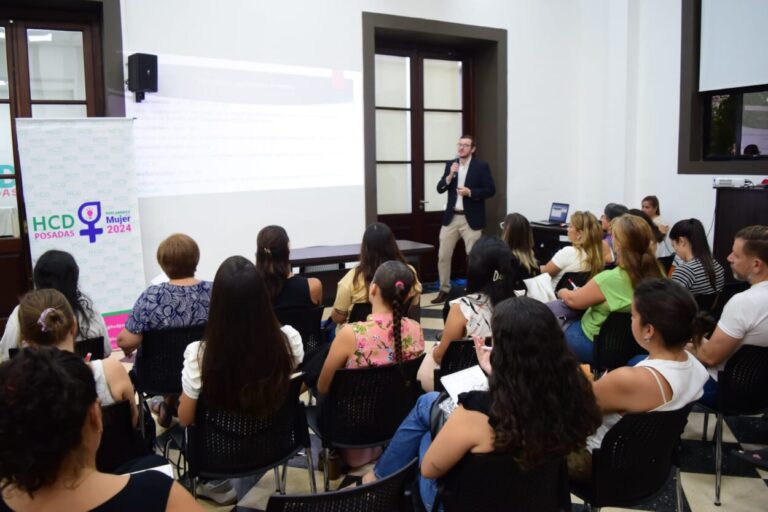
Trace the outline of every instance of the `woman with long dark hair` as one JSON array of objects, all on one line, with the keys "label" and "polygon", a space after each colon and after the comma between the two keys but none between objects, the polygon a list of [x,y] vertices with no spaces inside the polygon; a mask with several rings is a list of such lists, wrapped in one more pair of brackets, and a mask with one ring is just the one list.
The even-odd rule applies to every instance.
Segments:
[{"label": "woman with long dark hair", "polygon": [[707,322],[698,312],[696,303],[690,293],[677,283],[666,279],[656,278],[645,280],[636,287],[631,308],[633,337],[637,343],[648,351],[648,358],[631,367],[627,366],[609,372],[593,383],[593,390],[603,414],[602,424],[595,434],[589,437],[586,448],[580,450],[568,457],[569,477],[577,481],[588,481],[591,477],[592,450],[600,446],[605,435],[621,418],[623,414],[653,411],[677,410],[700,398],[709,375],[705,367],[691,354],[684,349],[688,343],[700,344]]},{"label": "woman with long dark hair", "polygon": [[547,264],[541,267],[541,271],[550,274],[555,289],[564,274],[572,272],[583,272],[588,273],[590,279],[603,270],[605,265],[607,244],[603,244],[601,227],[597,218],[589,212],[576,211],[571,216],[566,235],[573,245],[564,247],[557,252]]},{"label": "woman with long dark hair", "polygon": [[275,310],[288,309],[310,308],[321,303],[323,290],[321,281],[316,278],[308,278],[298,275],[294,275],[290,263],[290,241],[284,227],[271,225],[260,230],[257,236],[256,267],[262,272],[273,306]]},{"label": "woman with long dark hair", "polygon": [[526,297],[506,299],[495,306],[492,319],[492,350],[485,350],[484,339],[477,337],[475,342],[481,366],[489,375],[489,391],[471,391],[459,395],[459,404],[431,443],[431,408],[439,393],[428,393],[420,397],[415,407],[401,425],[372,472],[364,476],[366,482],[385,477],[400,469],[418,455],[421,460],[420,494],[428,511],[432,509],[436,492],[436,479],[446,474],[468,453],[509,453],[523,470],[533,469],[585,446],[585,439],[600,425],[600,414],[590,384],[564,341],[562,331],[555,317],[544,304]]},{"label": "woman with long dark hair", "polygon": [[0,446],[0,510],[44,511],[49,510],[79,511],[84,510],[203,510],[186,490],[169,476],[157,471],[147,471],[126,475],[110,475],[96,470],[96,456],[103,428],[100,405],[91,369],[79,358],[73,354],[50,347],[24,349],[12,360],[0,365],[0,431],[2,435]]},{"label": "woman with long dark hair", "polygon": [[[185,350],[182,374],[182,392],[178,410],[179,422],[184,426],[194,423],[198,398],[203,395],[208,406],[259,416],[267,415],[279,408],[286,396],[291,373],[304,358],[300,334],[290,326],[281,327],[274,313],[263,275],[251,262],[240,256],[231,256],[220,265],[213,282],[208,321],[203,339],[189,344]],[[225,480],[203,483],[197,491],[220,504],[231,503],[237,495]]]},{"label": "woman with long dark hair", "polygon": [[506,216],[503,223],[504,229],[501,237],[511,250],[511,267],[509,277],[513,283],[513,289],[526,289],[523,281],[539,274],[540,269],[533,250],[534,245],[533,234],[530,224],[526,217],[518,213],[511,213]]},{"label": "woman with long dark hair", "polygon": [[720,263],[713,259],[704,228],[698,219],[692,218],[677,222],[672,228],[669,235],[675,253],[683,262],[672,271],[671,278],[679,283],[695,295],[707,295],[721,292],[724,286],[725,273]]},{"label": "woman with long dark hair", "polygon": [[338,282],[337,293],[332,312],[331,317],[336,324],[343,324],[347,319],[354,304],[368,302],[368,290],[373,278],[374,274],[381,264],[387,261],[398,261],[408,266],[413,274],[414,284],[412,292],[412,296],[416,301],[423,290],[414,268],[408,265],[396,242],[394,235],[389,227],[385,224],[377,222],[370,225],[365,230],[361,245],[359,265],[351,270]]},{"label": "woman with long dark hair", "polygon": [[[103,318],[93,305],[91,300],[79,290],[79,268],[72,255],[66,252],[57,250],[49,250],[40,256],[35,265],[33,273],[33,278],[35,289],[44,289],[49,288],[57,290],[63,294],[75,314],[77,322],[77,331],[75,335],[75,342],[91,338],[103,337],[105,358],[111,354],[111,344],[106,325]],[[18,347],[21,340],[18,315],[19,311],[18,305],[10,314],[0,344],[0,360],[9,359],[9,349]]]},{"label": "woman with long dark hair", "polygon": [[563,288],[558,291],[558,297],[570,308],[576,310],[586,310],[580,321],[572,323],[565,331],[567,341],[580,360],[585,363],[592,363],[593,339],[611,312],[629,312],[634,289],[644,279],[664,276],[663,272],[651,247],[652,231],[644,219],[633,215],[625,214],[613,220],[611,224],[618,264],[615,268],[601,272],[582,287],[575,290]]},{"label": "woman with long dark hair", "polygon": [[466,295],[450,302],[450,307],[440,342],[425,358],[418,372],[418,378],[424,391],[434,391],[434,370],[439,366],[446,351],[451,342],[470,336],[484,337],[491,335],[491,318],[494,306],[514,294],[514,283],[510,276],[512,272],[511,262],[512,258],[511,251],[505,242],[496,237],[484,236],[474,244],[468,256],[467,280]]}]

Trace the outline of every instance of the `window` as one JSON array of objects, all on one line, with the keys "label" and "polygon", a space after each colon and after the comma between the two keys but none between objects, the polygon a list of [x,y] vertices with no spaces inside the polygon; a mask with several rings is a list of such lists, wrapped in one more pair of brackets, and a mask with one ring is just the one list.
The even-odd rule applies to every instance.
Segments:
[{"label": "window", "polygon": [[734,90],[726,92],[706,93],[704,102],[706,107],[705,154],[707,159],[717,159],[722,160],[768,158],[768,86],[764,89],[750,92]]}]

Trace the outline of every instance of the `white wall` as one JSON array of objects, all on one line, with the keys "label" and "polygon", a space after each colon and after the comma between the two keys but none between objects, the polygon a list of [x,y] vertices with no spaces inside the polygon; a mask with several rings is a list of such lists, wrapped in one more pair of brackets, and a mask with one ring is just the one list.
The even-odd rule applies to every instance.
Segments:
[{"label": "white wall", "polygon": [[[223,0],[214,4],[207,0],[125,0],[122,5],[124,55],[139,52],[168,55],[223,59],[362,71],[362,12],[366,11],[508,29],[509,42],[509,135],[510,203],[518,205],[520,210],[544,216],[553,197],[565,195],[570,187],[568,180],[575,167],[578,142],[575,137],[577,105],[573,100],[573,78],[578,68],[578,52],[572,43],[578,36],[578,4],[567,0],[545,2],[484,0],[468,3],[457,0],[366,0],[265,2],[248,0]],[[140,199],[145,270],[148,280],[159,271],[154,256],[158,241],[174,231],[187,232],[199,241],[202,252],[199,275],[210,278],[221,261],[232,253],[253,257],[257,230],[265,224],[279,222],[287,228],[294,248],[311,245],[358,242],[364,229],[363,164],[361,160],[356,181],[346,188],[309,191],[276,191],[205,197],[204,205],[195,196]],[[140,110],[132,107],[133,97],[127,97],[129,115]],[[161,67],[159,77],[161,91],[165,86]],[[358,118],[362,132],[362,107]],[[549,175],[554,179],[540,180],[542,175]]]}]

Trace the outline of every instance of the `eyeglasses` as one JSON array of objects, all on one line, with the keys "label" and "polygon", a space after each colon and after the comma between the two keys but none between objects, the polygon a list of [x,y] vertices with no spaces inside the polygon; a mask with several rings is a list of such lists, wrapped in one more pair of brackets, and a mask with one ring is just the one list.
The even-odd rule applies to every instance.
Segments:
[{"label": "eyeglasses", "polygon": [[464,148],[468,148],[472,147],[472,144],[460,143],[456,145],[458,146],[456,147]]}]

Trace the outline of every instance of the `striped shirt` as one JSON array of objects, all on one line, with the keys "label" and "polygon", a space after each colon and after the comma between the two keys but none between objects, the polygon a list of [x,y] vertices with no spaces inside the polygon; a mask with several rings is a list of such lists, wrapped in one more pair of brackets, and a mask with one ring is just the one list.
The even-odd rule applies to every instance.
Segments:
[{"label": "striped shirt", "polygon": [[715,277],[716,290],[712,288],[709,278],[699,258],[695,258],[678,266],[677,266],[672,274],[671,278],[682,285],[694,295],[707,295],[721,292],[723,288],[725,276],[722,266],[714,259],[713,262]]}]

